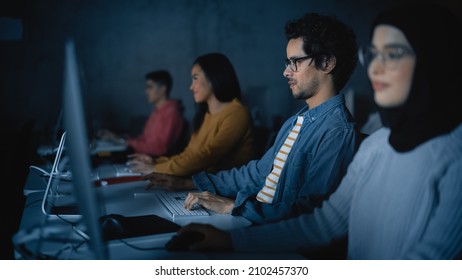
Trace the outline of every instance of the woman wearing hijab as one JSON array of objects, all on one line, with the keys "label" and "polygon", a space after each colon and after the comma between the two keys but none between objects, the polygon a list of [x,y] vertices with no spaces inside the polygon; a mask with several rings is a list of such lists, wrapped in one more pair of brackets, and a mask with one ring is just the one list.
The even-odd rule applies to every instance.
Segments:
[{"label": "woman wearing hijab", "polygon": [[386,127],[380,129],[364,140],[337,191],[319,208],[315,209],[313,213],[276,223],[224,232],[207,225],[192,224],[183,228],[178,232],[200,231],[205,237],[188,248],[194,250],[210,249],[249,252],[295,252],[306,253],[348,236],[348,259],[449,259],[460,258],[462,250],[462,112],[459,107],[458,92],[462,61],[460,53],[462,46],[455,38],[462,29],[460,22],[453,15],[437,6],[419,4],[419,6],[401,6],[381,13],[373,23],[371,44],[360,51],[361,61],[367,70],[374,92],[374,99],[379,108],[382,120]]}]

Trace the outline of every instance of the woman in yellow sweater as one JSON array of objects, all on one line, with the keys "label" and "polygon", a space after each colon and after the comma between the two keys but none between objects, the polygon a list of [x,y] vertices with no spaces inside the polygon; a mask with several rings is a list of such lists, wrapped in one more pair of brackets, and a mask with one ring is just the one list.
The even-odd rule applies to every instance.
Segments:
[{"label": "woman in yellow sweater", "polygon": [[193,121],[193,131],[189,143],[182,153],[173,156],[153,158],[142,154],[135,154],[130,162],[133,171],[145,174],[155,172],[181,176],[190,176],[200,171],[215,172],[241,166],[254,158],[253,125],[250,113],[246,107],[240,102],[241,91],[237,76],[232,65],[226,56],[220,53],[209,53],[198,57],[194,62],[191,73],[192,81],[190,89],[193,93],[194,99],[197,105],[197,111]]}]

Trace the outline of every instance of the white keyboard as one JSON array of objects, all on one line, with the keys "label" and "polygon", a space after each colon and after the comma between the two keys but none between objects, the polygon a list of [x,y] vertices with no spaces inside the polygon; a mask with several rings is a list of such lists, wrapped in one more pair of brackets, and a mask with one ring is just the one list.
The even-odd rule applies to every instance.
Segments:
[{"label": "white keyboard", "polygon": [[173,219],[180,217],[204,216],[211,215],[205,209],[200,206],[192,210],[189,210],[184,207],[184,202],[186,198],[188,193],[187,191],[181,192],[172,192],[162,191],[157,193],[157,196],[159,199],[171,214]]},{"label": "white keyboard", "polygon": [[134,176],[138,176],[143,175],[140,173],[131,171],[131,169],[125,164],[106,164],[104,165],[99,166],[96,168],[97,172],[97,177],[100,179],[108,178],[121,177]]},{"label": "white keyboard", "polygon": [[142,173],[134,172],[125,164],[112,164],[113,167],[116,171],[117,177],[126,176],[138,176]]},{"label": "white keyboard", "polygon": [[127,146],[124,144],[120,144],[109,141],[98,139],[93,143],[93,145],[91,148],[91,153],[94,154],[101,152],[112,152],[123,151],[127,149]]}]

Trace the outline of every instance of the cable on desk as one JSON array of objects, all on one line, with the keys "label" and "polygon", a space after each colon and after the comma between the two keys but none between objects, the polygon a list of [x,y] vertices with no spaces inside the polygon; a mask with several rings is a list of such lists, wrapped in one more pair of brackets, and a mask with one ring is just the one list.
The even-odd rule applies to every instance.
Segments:
[{"label": "cable on desk", "polygon": [[149,247],[145,248],[139,247],[129,243],[126,241],[122,239],[116,239],[119,241],[123,243],[127,246],[137,250],[145,251],[156,250],[165,250],[165,248],[164,246],[160,247]]},{"label": "cable on desk", "polygon": [[36,254],[32,253],[29,249],[28,250],[25,244],[19,244],[21,245],[14,244],[14,248],[16,252],[18,252],[22,259],[29,260],[36,260],[40,259],[43,260],[47,260],[56,259],[52,256],[48,255],[39,253],[40,254]]},{"label": "cable on desk", "polygon": [[47,171],[39,167],[34,165],[30,165],[29,168],[31,170],[36,170],[40,172],[41,172],[42,175],[51,176],[51,174]]},{"label": "cable on desk", "polygon": [[[62,221],[71,225],[72,226],[74,226],[78,224],[78,222],[73,222],[62,217],[62,215],[58,214],[51,214],[49,215],[53,215],[57,217]],[[55,206],[53,203],[51,206]]]},{"label": "cable on desk", "polygon": [[35,200],[26,204],[25,204],[24,208],[27,208],[34,204],[38,202],[41,202],[42,200],[43,199],[38,199],[36,200]]},{"label": "cable on desk", "polygon": [[73,224],[72,229],[81,237],[86,241],[89,241],[90,239],[90,237],[84,232],[78,228],[77,228],[75,224]]},{"label": "cable on desk", "polygon": [[71,172],[67,171],[63,171],[59,172],[58,171],[52,172],[51,173],[45,170],[40,167],[34,165],[30,165],[29,168],[31,170],[35,170],[40,172],[40,176],[47,178],[49,178],[51,175],[52,177],[60,179],[64,181],[72,181],[72,176]]},{"label": "cable on desk", "polygon": [[[13,245],[16,252],[20,255],[22,259],[55,259],[56,257],[51,255],[42,253],[38,248],[42,242],[57,242],[65,244],[73,240],[67,236],[63,238],[56,236],[57,232],[48,232],[47,234],[43,234],[41,224],[37,224],[30,228],[25,229],[20,231],[13,236]],[[27,244],[34,241],[38,243],[36,248],[32,249],[28,249]]]},{"label": "cable on desk", "polygon": [[[58,257],[67,249],[70,249],[69,255],[74,252],[76,252],[78,248],[87,242],[88,241],[83,241],[76,245],[74,245],[68,244],[59,250],[54,256],[57,259],[62,259]],[[62,258],[64,259],[68,259],[68,257],[66,258]]]}]

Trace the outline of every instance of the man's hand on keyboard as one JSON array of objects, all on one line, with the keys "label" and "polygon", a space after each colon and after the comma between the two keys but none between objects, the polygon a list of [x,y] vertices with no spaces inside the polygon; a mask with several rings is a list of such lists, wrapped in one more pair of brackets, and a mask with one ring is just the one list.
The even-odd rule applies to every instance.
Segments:
[{"label": "man's hand on keyboard", "polygon": [[216,195],[206,191],[204,192],[199,192],[189,193],[185,201],[185,208],[191,210],[195,207],[196,204],[202,205],[203,207],[211,210],[217,213],[222,214],[230,214],[234,206],[234,200]]},{"label": "man's hand on keyboard", "polygon": [[150,181],[149,185],[144,188],[147,190],[154,187],[159,187],[170,190],[175,191],[196,189],[191,178],[187,178],[160,173],[152,172],[142,177],[142,180],[148,180]]}]

